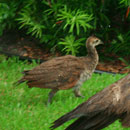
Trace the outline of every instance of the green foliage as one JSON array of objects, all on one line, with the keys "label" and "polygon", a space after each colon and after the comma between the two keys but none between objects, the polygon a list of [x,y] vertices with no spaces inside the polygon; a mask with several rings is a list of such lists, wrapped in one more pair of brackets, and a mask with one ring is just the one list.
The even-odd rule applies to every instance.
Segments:
[{"label": "green foliage", "polygon": [[129,49],[130,45],[130,31],[125,34],[117,34],[117,38],[112,41],[111,46],[109,49],[110,53],[111,51],[119,55],[125,56],[129,56],[130,54],[130,49],[129,51],[130,47]]},{"label": "green foliage", "polygon": [[[59,118],[59,117],[75,108],[78,105],[85,101],[90,97],[101,90],[119,79],[125,75],[118,75],[118,74],[114,76],[109,74],[97,75],[99,74],[93,74],[91,79],[85,82],[81,88],[82,93],[85,97],[84,99],[80,98],[76,98],[72,92],[72,90],[64,91],[59,91],[55,96],[52,104],[48,106],[46,105],[48,96],[49,90],[45,89],[35,88],[28,88],[26,84],[24,83],[18,86],[15,86],[12,84],[22,77],[22,71],[27,69],[31,69],[37,65],[34,61],[31,65],[26,62],[20,61],[16,58],[10,58],[7,60],[8,61],[4,60],[0,63],[0,100],[1,98],[0,105],[0,125],[0,130],[50,130],[49,128],[52,124],[53,121]],[[127,128],[122,128],[121,124],[117,121],[113,123],[113,124],[103,130],[127,130]],[[62,126],[56,129],[59,130],[64,130],[73,120],[66,123]]]},{"label": "green foliage", "polygon": [[68,35],[70,36],[66,36],[64,40],[63,38],[62,41],[57,44],[60,44],[66,46],[61,50],[66,52],[66,54],[70,54],[76,56],[77,53],[78,55],[79,51],[78,51],[80,47],[84,45],[85,44],[81,42],[85,40],[84,38],[81,38],[75,41],[75,37],[72,35]]},{"label": "green foliage", "polygon": [[130,6],[130,0],[119,0],[120,2],[120,4],[122,4],[126,6]]},{"label": "green foliage", "polygon": [[[66,53],[72,54],[72,49],[68,52],[66,48],[68,48],[68,43],[63,46],[59,45],[61,37],[66,41],[66,36],[71,38],[73,34],[76,40],[72,43],[79,47],[76,49],[74,55],[81,54],[78,50],[81,50],[80,44],[77,45],[76,39],[77,40],[83,38],[85,39],[92,34],[94,34],[102,39],[106,42],[111,42],[112,49],[116,48],[115,52],[120,52],[122,53],[127,51],[128,43],[130,43],[125,41],[125,44],[119,40],[119,45],[112,42],[117,36],[117,34],[123,34],[123,39],[128,38],[124,34],[129,30],[126,24],[129,23],[130,17],[130,13],[126,20],[126,10],[128,14],[128,8],[130,5],[130,0],[99,0],[101,1],[93,0],[81,0],[83,1],[77,0],[68,0],[70,1],[62,0],[57,1],[53,0],[43,0],[39,1],[35,0],[18,0],[20,1],[12,0],[1,0],[0,5],[0,24],[1,26],[0,31],[0,35],[2,35],[4,30],[11,29],[23,29],[26,33],[31,35],[37,38],[50,49],[55,47],[61,50],[66,50]],[[116,28],[118,28],[118,33],[116,32]],[[107,48],[106,52],[110,50]]]},{"label": "green foliage", "polygon": [[[80,27],[81,27],[85,30],[83,31],[86,32],[88,27],[88,29],[92,29],[92,26],[89,24],[92,20],[93,18],[91,13],[90,15],[80,10],[81,9],[71,11],[70,9],[67,9],[67,6],[64,6],[64,8],[60,10],[59,9],[59,14],[56,16],[58,17],[57,20],[60,21],[58,20],[63,20],[64,22],[63,30],[64,29],[65,29],[69,26],[70,26],[69,28],[69,32],[72,33],[74,33],[76,29],[76,31],[77,31],[77,35],[79,35],[80,31]],[[74,28],[76,27],[76,28],[75,30]]]},{"label": "green foliage", "polygon": [[19,12],[20,18],[15,19],[20,23],[18,24],[21,24],[19,28],[19,29],[23,28],[23,27],[28,29],[27,34],[31,33],[33,35],[31,36],[36,36],[36,38],[41,38],[42,36],[42,30],[46,27],[43,25],[39,23],[41,22],[37,23],[39,22],[34,19],[36,18],[31,17],[32,12],[31,12],[30,8],[26,8],[22,9],[20,13]]},{"label": "green foliage", "polygon": [[9,4],[5,3],[0,3],[0,35],[2,35],[4,30],[6,27],[11,28],[13,25],[12,20],[13,22],[13,18],[14,18],[16,14],[15,15],[16,8],[16,4],[13,2]]}]

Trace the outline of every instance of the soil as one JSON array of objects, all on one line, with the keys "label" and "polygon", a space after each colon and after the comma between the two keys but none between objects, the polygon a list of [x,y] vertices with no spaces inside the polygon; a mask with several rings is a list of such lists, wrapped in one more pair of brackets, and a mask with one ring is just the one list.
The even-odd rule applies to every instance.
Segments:
[{"label": "soil", "polygon": [[[43,61],[45,61],[51,59],[55,57],[61,56],[61,52],[60,54],[57,50],[55,53],[51,53],[49,49],[48,49],[42,44],[37,40],[28,36],[22,36],[16,33],[11,33],[9,32],[0,37],[0,53],[5,54],[9,56],[18,56],[24,59],[39,59]],[[116,60],[108,61],[99,62],[99,63],[96,68],[98,70],[109,72],[118,73],[129,73],[130,71],[130,69],[126,68],[127,66],[123,61],[119,60],[118,56],[116,56],[111,54],[111,56],[113,56],[117,59]]]}]

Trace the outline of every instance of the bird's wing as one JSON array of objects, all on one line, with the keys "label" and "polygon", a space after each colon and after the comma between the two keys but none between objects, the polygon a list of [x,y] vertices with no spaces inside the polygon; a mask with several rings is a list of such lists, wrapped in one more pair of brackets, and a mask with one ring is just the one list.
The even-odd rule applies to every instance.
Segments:
[{"label": "bird's wing", "polygon": [[84,70],[85,66],[83,61],[78,58],[73,56],[67,55],[69,56],[58,57],[60,58],[55,58],[46,62],[45,62],[40,65],[29,71],[25,71],[25,75],[22,79],[22,81],[27,81],[27,84],[30,86],[34,86],[46,88],[50,88],[55,89],[55,88],[62,89],[67,89],[73,87],[76,83],[81,73]]},{"label": "bird's wing", "polygon": [[121,120],[120,120],[123,126],[126,127],[130,127],[130,74],[129,74],[124,78],[123,78],[122,82],[121,80],[119,84],[121,84],[121,86],[120,90],[122,94],[121,103],[122,104],[118,107],[121,108],[116,110],[118,110],[117,113],[117,114],[121,112],[122,111],[124,111],[125,112],[123,117],[121,117]]},{"label": "bird's wing", "polygon": [[108,98],[109,100],[109,96],[112,96],[108,94],[107,95],[107,90],[104,90],[100,92],[93,96],[85,102],[81,104],[73,110],[70,112],[64,115],[54,122],[52,127],[51,128],[53,129],[58,127],[64,123],[72,119],[77,118],[78,118],[77,120],[68,127],[67,126],[67,130],[79,130],[78,127],[79,128],[81,129],[80,130],[82,130],[81,128],[84,127],[84,126],[81,127],[81,125],[85,125],[89,125],[89,127],[93,124],[92,119],[95,121],[96,116],[102,119],[102,118],[98,116],[102,115],[100,114],[106,111],[104,110],[108,110],[106,109],[109,108],[110,104],[112,104],[112,101],[111,100],[105,101],[104,98]]},{"label": "bird's wing", "polygon": [[[112,123],[122,115],[125,115],[123,114],[127,112],[126,111],[130,113],[130,100],[126,99],[126,97],[130,96],[130,85],[129,87],[126,85],[128,82],[129,86],[130,79],[129,78],[127,82],[124,82],[126,78],[127,77],[123,78],[99,92],[95,95],[90,98],[85,102],[80,105],[76,108],[70,112],[66,114],[54,122],[53,126],[50,128],[55,128],[61,125],[67,121],[72,119],[75,118],[79,118],[69,126],[66,130],[79,130],[80,127],[80,130],[91,130],[89,129],[97,130],[101,129],[107,126]],[[122,89],[124,84],[125,85],[127,86],[126,92],[129,91],[126,95],[126,93],[121,91],[121,87]],[[125,121],[126,119],[128,123],[129,122],[128,119],[129,117],[126,118],[122,118],[121,122],[127,122]],[[127,104],[128,102],[129,104],[129,105]],[[130,75],[129,76],[130,78]],[[127,125],[128,127],[128,124]]]}]

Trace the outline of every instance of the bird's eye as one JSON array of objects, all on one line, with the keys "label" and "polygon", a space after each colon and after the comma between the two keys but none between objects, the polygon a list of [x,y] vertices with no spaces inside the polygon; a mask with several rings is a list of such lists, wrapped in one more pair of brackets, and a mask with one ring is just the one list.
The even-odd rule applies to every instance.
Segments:
[{"label": "bird's eye", "polygon": [[98,40],[98,39],[94,41],[96,42],[100,41]]}]

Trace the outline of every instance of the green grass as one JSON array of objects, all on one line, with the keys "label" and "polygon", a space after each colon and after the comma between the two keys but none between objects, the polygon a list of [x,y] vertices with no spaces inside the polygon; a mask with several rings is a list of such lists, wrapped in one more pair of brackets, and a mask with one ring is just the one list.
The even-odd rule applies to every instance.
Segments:
[{"label": "green grass", "polygon": [[[22,84],[18,86],[14,86],[13,83],[19,79],[22,75],[21,73],[23,70],[30,69],[37,65],[34,61],[32,64],[31,64],[17,60],[16,58],[11,58],[7,60],[4,59],[0,60],[0,130],[49,130],[49,128],[52,122],[67,112],[68,112],[87,99],[105,87],[109,85],[122,77],[124,75],[118,75],[114,76],[106,74],[101,75],[95,74],[93,74],[92,79],[84,83],[84,84],[81,89],[82,92],[85,97],[84,99],[80,98],[75,98],[74,93],[73,95],[72,90],[58,92],[54,98],[52,104],[48,106],[47,107],[46,102],[48,98],[48,94],[49,90],[36,88],[29,89],[25,83]],[[123,130],[125,129],[121,127],[121,124],[117,121],[111,125],[107,128],[103,129],[106,130]],[[62,126],[58,128],[56,129],[58,130],[63,130],[66,126],[72,122],[72,121],[66,123]]]}]

